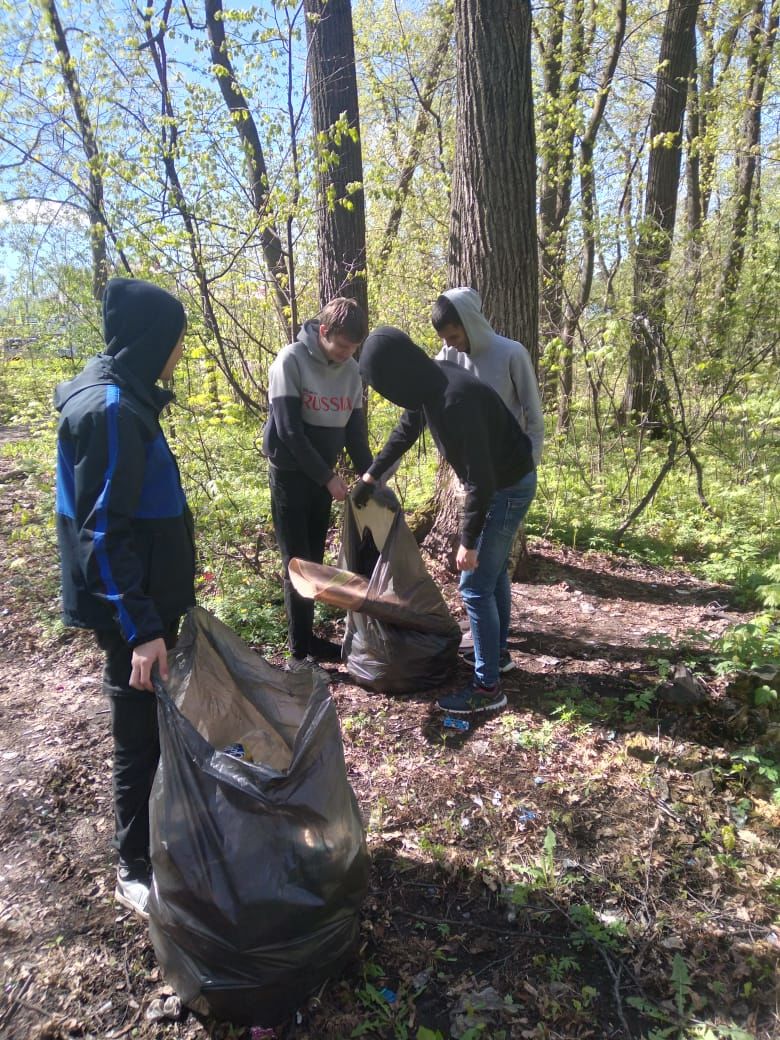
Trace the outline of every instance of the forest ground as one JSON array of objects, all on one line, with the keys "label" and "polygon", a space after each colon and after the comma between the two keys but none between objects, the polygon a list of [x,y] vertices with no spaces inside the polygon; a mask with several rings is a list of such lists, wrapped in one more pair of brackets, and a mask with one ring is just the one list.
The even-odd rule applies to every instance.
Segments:
[{"label": "forest ground", "polygon": [[[444,728],[429,695],[394,700],[353,686],[343,669],[330,667],[351,779],[368,831],[372,881],[363,912],[361,953],[351,968],[274,1031],[253,1030],[250,1036],[292,1040],[381,1038],[500,1038],[779,1037],[777,969],[780,958],[778,808],[738,756],[740,749],[777,746],[777,725],[706,669],[705,640],[748,616],[736,609],[729,590],[615,556],[575,552],[538,541],[531,544],[531,580],[514,586],[510,648],[518,669],[506,676],[507,710],[461,734]],[[88,634],[57,630],[55,561],[12,536],[20,502],[34,511],[39,492],[12,460],[0,458],[0,781],[4,795],[0,831],[0,1035],[8,1040],[249,1037],[250,1031],[176,1014],[143,923],[114,905],[108,715],[100,693],[100,661]],[[695,664],[703,682],[663,682],[666,662]],[[455,583],[439,573],[451,609],[463,620]],[[468,678],[463,665],[452,685]]]}]

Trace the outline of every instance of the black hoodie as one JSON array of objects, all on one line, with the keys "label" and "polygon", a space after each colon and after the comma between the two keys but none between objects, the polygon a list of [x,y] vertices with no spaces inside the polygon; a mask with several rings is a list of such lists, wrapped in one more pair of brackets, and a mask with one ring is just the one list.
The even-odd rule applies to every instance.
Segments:
[{"label": "black hoodie", "polygon": [[174,396],[155,385],[184,328],[185,314],[180,302],[156,285],[131,279],[110,279],[103,300],[105,352],[91,360],[79,376],[56,387],[55,406],[59,412],[56,511],[62,573],[63,616],[68,625],[103,630],[118,625],[127,643],[132,647],[163,635],[169,625],[194,604],[194,546],[191,517],[181,485],[178,468],[160,427],[159,414]]},{"label": "black hoodie", "polygon": [[427,425],[438,449],[463,483],[466,493],[461,529],[461,544],[468,549],[475,548],[483,527],[490,501],[496,491],[514,484],[534,469],[530,441],[497,393],[470,373],[449,361],[435,362],[402,331],[385,325],[373,331],[363,345],[360,360],[361,375],[381,395],[406,410],[382,451],[376,457],[368,472],[377,479],[412,446]]}]

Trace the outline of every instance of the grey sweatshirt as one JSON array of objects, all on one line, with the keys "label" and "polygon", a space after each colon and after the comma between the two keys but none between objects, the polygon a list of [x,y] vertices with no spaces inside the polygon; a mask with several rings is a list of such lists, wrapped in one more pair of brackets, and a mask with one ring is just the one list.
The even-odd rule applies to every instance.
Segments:
[{"label": "grey sweatshirt", "polygon": [[301,328],[297,340],[280,351],[269,370],[269,416],[265,427],[263,449],[270,463],[279,469],[303,472],[317,484],[324,485],[331,479],[337,459],[345,447],[357,471],[363,473],[372,462],[362,401],[362,383],[357,363],[353,358],[343,362],[330,362],[319,346],[319,326],[316,320],[310,320]]},{"label": "grey sweatshirt", "polygon": [[459,287],[447,291],[443,294],[453,304],[465,329],[470,344],[470,354],[444,345],[435,359],[450,361],[469,371],[496,391],[527,434],[532,445],[534,463],[538,466],[541,459],[544,437],[544,422],[538,386],[531,358],[525,347],[517,341],[511,340],[496,333],[483,315],[481,297],[473,288]]}]

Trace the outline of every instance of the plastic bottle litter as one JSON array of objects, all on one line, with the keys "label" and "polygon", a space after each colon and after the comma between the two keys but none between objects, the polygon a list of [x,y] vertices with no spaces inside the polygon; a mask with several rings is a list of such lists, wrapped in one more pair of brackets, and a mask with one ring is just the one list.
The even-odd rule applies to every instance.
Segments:
[{"label": "plastic bottle litter", "polygon": [[454,718],[450,716],[446,716],[443,721],[443,726],[461,732],[467,732],[470,728],[470,724],[467,720],[463,719]]},{"label": "plastic bottle litter", "polygon": [[379,990],[379,994],[388,1004],[392,1004],[396,1002],[397,996],[395,992],[388,988],[386,987]]},{"label": "plastic bottle litter", "polygon": [[246,758],[246,752],[243,744],[238,742],[226,746],[223,750],[223,753],[242,760]]}]

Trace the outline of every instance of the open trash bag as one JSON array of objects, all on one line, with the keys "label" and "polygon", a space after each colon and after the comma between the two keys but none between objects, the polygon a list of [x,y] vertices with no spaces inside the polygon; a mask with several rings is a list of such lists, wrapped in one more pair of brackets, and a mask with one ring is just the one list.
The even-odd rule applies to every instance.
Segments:
[{"label": "open trash bag", "polygon": [[166,691],[157,683],[161,757],[150,801],[153,882],[149,905],[149,933],[163,973],[185,1004],[198,1012],[245,1024],[275,1024],[292,1012],[351,956],[358,936],[359,910],[367,885],[368,859],[360,814],[347,778],[337,714],[325,682],[309,672],[289,674],[271,666],[207,611],[197,607],[187,615],[176,649],[170,656],[170,678]]},{"label": "open trash bag", "polygon": [[299,594],[348,610],[342,657],[350,674],[361,685],[390,694],[414,693],[441,686],[455,665],[461,634],[437,587],[427,571],[416,542],[407,525],[395,496],[386,489],[378,489],[363,509],[356,509],[349,498],[345,502],[341,552],[338,569],[293,558],[288,568],[291,581]]}]

